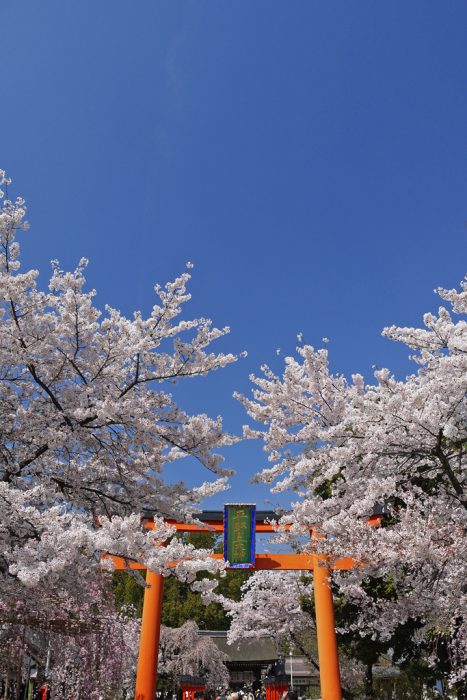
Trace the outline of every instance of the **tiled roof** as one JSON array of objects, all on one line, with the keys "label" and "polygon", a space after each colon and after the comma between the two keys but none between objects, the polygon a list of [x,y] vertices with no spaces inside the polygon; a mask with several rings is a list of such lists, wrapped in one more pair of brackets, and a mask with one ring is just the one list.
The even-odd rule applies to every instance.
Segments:
[{"label": "tiled roof", "polygon": [[227,632],[200,631],[200,634],[210,636],[212,640],[220,650],[228,656],[228,661],[235,662],[261,662],[265,664],[274,662],[279,658],[274,640],[270,637],[264,637],[257,639],[247,639],[231,645],[227,644]]}]

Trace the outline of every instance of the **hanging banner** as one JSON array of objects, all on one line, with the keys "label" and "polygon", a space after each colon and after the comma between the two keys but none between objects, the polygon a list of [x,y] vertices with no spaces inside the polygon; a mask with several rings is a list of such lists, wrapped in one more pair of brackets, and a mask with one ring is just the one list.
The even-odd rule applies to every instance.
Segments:
[{"label": "hanging banner", "polygon": [[255,562],[255,542],[256,520],[256,504],[224,504],[224,559],[229,562],[230,568],[254,568]]}]

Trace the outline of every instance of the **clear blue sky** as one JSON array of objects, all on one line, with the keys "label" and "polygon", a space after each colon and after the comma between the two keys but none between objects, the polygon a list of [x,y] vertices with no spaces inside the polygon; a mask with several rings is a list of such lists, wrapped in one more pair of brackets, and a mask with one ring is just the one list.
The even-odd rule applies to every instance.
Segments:
[{"label": "clear blue sky", "polygon": [[[0,2],[1,81],[0,164],[14,180],[14,191],[28,199],[31,231],[23,242],[24,264],[39,268],[45,284],[51,257],[72,268],[82,255],[90,257],[89,282],[98,289],[98,304],[109,303],[128,313],[137,307],[147,311],[153,304],[152,284],[174,278],[190,260],[195,264],[190,315],[206,315],[233,329],[223,348],[249,351],[249,358],[208,379],[186,385],[185,407],[225,416],[227,427],[238,433],[246,417],[231,396],[234,389],[249,391],[248,374],[265,362],[280,369],[276,348],[292,353],[298,331],[314,346],[328,336],[333,368],[348,374],[359,370],[371,379],[371,365],[390,366],[402,377],[408,370],[405,353],[379,336],[384,324],[418,324],[424,311],[437,307],[434,286],[457,286],[465,271],[467,224],[467,5],[464,0],[386,0],[299,0],[197,1],[47,0]],[[265,490],[246,486],[248,477],[265,462],[260,445],[246,444],[228,451],[226,464],[240,471],[227,500],[256,500],[261,506]]]}]

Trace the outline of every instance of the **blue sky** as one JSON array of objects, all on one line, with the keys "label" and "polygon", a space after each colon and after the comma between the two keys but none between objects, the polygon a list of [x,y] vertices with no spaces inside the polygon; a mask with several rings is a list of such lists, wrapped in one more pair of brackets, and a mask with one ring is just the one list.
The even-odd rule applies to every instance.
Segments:
[{"label": "blue sky", "polygon": [[[98,303],[114,305],[127,313],[153,306],[152,284],[166,281],[183,271],[188,260],[195,264],[189,316],[205,315],[233,330],[221,347],[236,352],[247,348],[249,357],[210,378],[185,384],[183,403],[189,409],[224,415],[227,427],[237,433],[247,418],[231,396],[234,390],[249,392],[248,375],[265,362],[280,370],[279,346],[286,355],[294,351],[298,331],[314,346],[328,336],[333,368],[348,375],[358,370],[370,378],[373,364],[392,367],[400,377],[409,370],[404,351],[379,336],[384,324],[417,325],[424,311],[437,308],[434,286],[457,286],[465,271],[467,219],[467,4],[463,1],[277,0],[222,1],[92,0],[17,0],[0,3],[2,74],[0,122],[0,164],[14,180],[14,191],[27,198],[31,231],[23,241],[24,266],[40,268],[45,284],[51,258],[59,258],[63,267],[74,267],[81,256],[90,257],[89,283],[98,290]],[[247,443],[228,450],[227,465],[239,471],[227,500],[252,500],[263,506],[266,489],[247,486],[248,478],[266,462],[259,444]],[[186,463],[176,476],[192,469]]]}]

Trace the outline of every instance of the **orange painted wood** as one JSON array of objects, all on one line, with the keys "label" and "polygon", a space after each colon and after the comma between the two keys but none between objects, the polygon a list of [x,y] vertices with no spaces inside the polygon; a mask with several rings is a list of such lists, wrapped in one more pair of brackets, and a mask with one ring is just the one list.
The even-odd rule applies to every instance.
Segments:
[{"label": "orange painted wood", "polygon": [[[299,554],[257,554],[255,558],[255,570],[312,570],[316,568],[318,560],[325,562],[325,555]],[[108,554],[102,555],[101,559],[111,559],[116,570],[144,570],[145,566],[137,562],[130,561],[120,557]],[[348,570],[358,565],[354,559],[348,557],[335,560],[330,566],[331,569]],[[214,559],[223,559],[223,554],[214,554],[210,556]],[[171,562],[168,566],[175,566],[177,562]]]},{"label": "orange painted wood", "polygon": [[144,570],[147,568],[138,562],[131,561],[115,555],[105,554],[100,557],[101,561],[110,560],[113,564],[114,569],[119,571],[122,570]]},{"label": "orange painted wood", "polygon": [[317,566],[314,570],[314,595],[320,675],[321,695],[322,700],[342,700],[337,643],[335,628],[334,612],[332,592],[330,584],[330,573],[328,568],[324,566]]},{"label": "orange painted wood", "polygon": [[[176,521],[173,519],[166,519],[165,522],[173,527],[178,531],[183,532],[224,532],[224,525],[222,521],[203,521],[203,525],[198,525],[194,523],[185,523]],[[255,529],[256,533],[272,533],[277,531],[271,524],[258,522]],[[150,519],[144,519],[144,527],[148,529],[154,529],[154,522]],[[285,526],[285,530],[289,530],[290,526]]]},{"label": "orange painted wood", "polygon": [[[314,570],[315,602],[322,700],[342,700],[332,595],[329,578],[329,569],[348,570],[360,564],[349,556],[331,562],[326,556],[306,553],[296,554],[257,554],[255,558],[255,570]],[[150,586],[145,589],[140,645],[135,694],[135,700],[154,700],[157,683],[157,666],[161,616],[163,581],[162,575],[147,571],[147,582]],[[203,521],[202,525],[166,520],[179,532],[224,532],[223,521]],[[143,564],[105,553],[100,559],[111,559],[116,570],[145,570]],[[276,529],[270,524],[257,522],[255,531],[259,533],[273,533]],[[382,516],[370,516],[366,521],[369,526],[376,527],[381,525]],[[320,540],[325,535],[316,530],[310,529],[310,536]],[[144,519],[144,528],[154,529],[155,525],[153,519]],[[213,554],[214,559],[223,559],[223,554]],[[176,566],[175,561],[168,566]],[[328,560],[328,566],[323,565]]]},{"label": "orange painted wood", "polygon": [[157,683],[157,670],[162,606],[163,576],[148,570],[146,578],[147,587],[145,589],[143,607],[141,630],[135,692],[135,700],[154,700]]},{"label": "orange painted wood", "polygon": [[[255,570],[312,570],[316,568],[318,560],[325,560],[323,555],[319,556],[311,554],[292,554],[287,553],[283,554],[257,554],[255,558]],[[336,560],[331,567],[342,570],[352,569],[357,564],[351,557]],[[222,559],[224,555],[213,555],[213,558],[218,558]]]},{"label": "orange painted wood", "polygon": [[[165,522],[173,527],[178,531],[183,532],[224,532],[224,526],[223,521],[205,520],[201,526],[193,523],[187,523],[179,522],[173,519],[166,519]],[[268,523],[262,522],[257,522],[254,530],[258,533],[272,533],[277,531],[277,528]],[[366,523],[371,527],[377,527],[381,525],[382,519],[382,515],[373,515],[367,518]],[[155,525],[153,520],[149,518],[143,518],[144,527],[148,529],[154,529]],[[310,534],[318,539],[325,536],[324,533],[320,535],[318,530],[310,529]],[[292,526],[286,524],[282,529],[288,531]]]},{"label": "orange painted wood", "polygon": [[353,568],[361,565],[361,561],[360,563],[356,560],[351,557],[345,557],[334,560],[331,564],[330,562],[329,568],[333,570],[349,570]]}]

